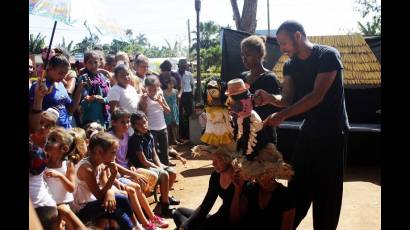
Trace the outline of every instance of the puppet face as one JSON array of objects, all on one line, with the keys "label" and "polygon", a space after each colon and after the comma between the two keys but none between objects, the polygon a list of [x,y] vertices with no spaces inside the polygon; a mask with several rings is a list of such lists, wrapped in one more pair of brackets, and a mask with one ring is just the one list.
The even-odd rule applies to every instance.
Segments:
[{"label": "puppet face", "polygon": [[249,98],[238,100],[240,101],[235,101],[231,107],[232,112],[236,114],[240,117],[246,117],[250,116],[253,108],[251,99],[249,96]]},{"label": "puppet face", "polygon": [[220,98],[220,90],[218,89],[212,88],[207,90],[207,98],[208,104],[210,104],[211,105],[216,103],[216,99]]},{"label": "puppet face", "polygon": [[208,93],[212,98],[219,98],[220,94],[220,91],[217,89],[210,89],[209,88]]}]

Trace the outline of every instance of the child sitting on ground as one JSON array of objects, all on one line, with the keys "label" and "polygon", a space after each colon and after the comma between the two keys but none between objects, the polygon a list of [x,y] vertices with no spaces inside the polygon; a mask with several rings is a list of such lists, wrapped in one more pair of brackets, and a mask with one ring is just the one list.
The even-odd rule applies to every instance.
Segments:
[{"label": "child sitting on ground", "polygon": [[32,120],[35,120],[37,116],[39,117],[38,124],[34,125],[36,128],[30,132],[29,145],[29,194],[35,210],[44,229],[54,229],[58,224],[58,213],[56,204],[48,190],[47,185],[44,179],[44,172],[47,162],[47,158],[45,152],[43,150],[46,142],[46,138],[51,128],[56,126],[56,123],[59,115],[49,111],[44,111],[40,114],[33,114]]},{"label": "child sitting on ground", "polygon": [[[121,229],[136,229],[135,226],[137,223],[133,217],[134,215],[128,199],[125,195],[115,194],[115,190],[111,188],[116,178],[118,170],[114,161],[118,146],[118,142],[116,138],[110,134],[104,132],[100,132],[93,135],[90,140],[89,147],[89,156],[81,160],[76,167],[76,182],[74,194],[74,201],[71,207],[78,217],[85,223],[104,216],[115,219],[118,223]],[[100,188],[98,179],[103,168],[108,168],[111,174],[106,183]]]},{"label": "child sitting on ground", "polygon": [[74,176],[75,172],[74,163],[66,160],[67,156],[73,159],[79,160],[81,156],[73,154],[80,154],[77,150],[77,145],[82,144],[82,143],[76,141],[74,137],[75,133],[71,134],[66,130],[60,127],[54,129],[48,134],[45,149],[47,156],[47,167],[45,170],[45,180],[48,186],[49,191],[57,205],[59,216],[59,221],[65,220],[66,225],[66,229],[71,229],[73,230],[81,228],[85,228],[85,226],[69,207],[69,205],[73,200],[72,192],[74,191]]},{"label": "child sitting on ground", "polygon": [[[167,227],[168,225],[162,218],[155,216],[150,208],[147,200],[144,194],[150,193],[156,185],[158,178],[156,174],[148,169],[132,167],[131,171],[136,174],[135,176],[131,174],[132,177],[118,177],[115,183],[116,187],[126,192],[131,200],[131,204],[138,219],[146,229],[153,229],[156,225],[160,227]],[[128,130],[130,126],[130,115],[127,110],[120,108],[114,111],[111,118],[112,124],[112,130],[109,132],[119,139],[119,146],[116,157],[117,166],[120,170],[124,166],[124,170],[128,169],[129,163],[126,157],[128,146],[128,142],[129,138],[128,134]],[[150,220],[149,222],[145,217],[141,209],[141,206],[147,214]],[[130,175],[128,171],[127,173],[124,176]]]},{"label": "child sitting on ground", "polygon": [[131,125],[134,130],[133,136],[129,138],[127,157],[132,166],[146,168],[151,170],[157,174],[159,179],[161,196],[160,200],[161,204],[161,214],[164,216],[171,216],[172,209],[170,209],[169,205],[176,205],[180,202],[173,197],[168,197],[169,190],[172,186],[176,178],[176,175],[173,168],[164,165],[160,162],[154,146],[154,139],[151,133],[148,129],[148,122],[145,114],[141,112],[131,114]]},{"label": "child sitting on ground", "polygon": [[[119,139],[119,148],[115,159],[116,163],[136,173],[140,176],[143,181],[139,180],[135,182],[141,181],[140,186],[142,186],[144,193],[149,194],[147,193],[151,192],[157,182],[158,178],[157,175],[149,170],[142,168],[136,168],[133,166],[129,167],[130,165],[126,157],[128,149],[128,145],[129,137],[128,130],[130,127],[130,113],[124,109],[120,108],[115,110],[112,114],[112,130],[108,132],[110,133]],[[121,178],[120,181],[123,180],[124,184],[126,182],[125,178]]]}]

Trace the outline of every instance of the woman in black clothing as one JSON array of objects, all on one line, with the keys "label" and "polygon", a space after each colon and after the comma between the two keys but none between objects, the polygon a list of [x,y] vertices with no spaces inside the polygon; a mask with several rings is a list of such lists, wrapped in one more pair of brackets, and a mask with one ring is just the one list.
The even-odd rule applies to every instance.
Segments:
[{"label": "woman in black clothing", "polygon": [[244,188],[243,195],[240,200],[240,203],[243,214],[240,223],[241,229],[263,229],[263,228],[275,230],[293,230],[293,225],[295,213],[295,206],[289,195],[287,187],[278,182],[274,179],[270,178],[264,174],[260,174],[256,180],[256,183],[248,182]]},{"label": "woman in black clothing", "polygon": [[[266,54],[265,44],[266,40],[266,37],[253,35],[242,40],[241,45],[241,51],[242,59],[244,66],[250,71],[246,71],[241,74],[241,78],[250,85],[249,90],[253,95],[257,89],[262,89],[271,94],[275,94],[280,92],[279,87],[279,82],[275,74],[271,71],[267,69],[263,66],[263,61]],[[255,107],[255,110],[263,121],[264,120],[273,112],[279,111],[271,105],[265,105],[263,106]],[[270,140],[264,140],[271,143],[277,145],[277,140],[276,129],[272,127],[265,126],[263,130]]]},{"label": "woman in black clothing", "polygon": [[[234,171],[232,165],[232,157],[222,149],[220,148],[211,154],[210,153],[215,170],[210,177],[208,190],[204,199],[199,207],[195,210],[184,208],[178,208],[173,213],[174,222],[179,230],[206,229],[222,229],[230,224],[230,208],[232,199],[234,192],[234,187],[232,180]],[[209,215],[209,212],[213,206],[218,196],[220,196],[223,201],[222,205],[214,215]]]},{"label": "woman in black clothing", "polygon": [[[238,229],[261,229],[284,230],[292,230],[295,214],[295,205],[289,194],[287,187],[276,181],[276,179],[282,179],[289,180],[294,173],[291,166],[283,161],[283,155],[275,148],[271,148],[270,150],[266,150],[257,157],[258,164],[253,164],[249,167],[241,167],[235,175],[233,181],[235,189],[234,196],[231,203],[231,221],[237,224]],[[246,178],[257,182],[249,182],[245,183],[241,178]],[[268,144],[272,147],[272,144]]]}]

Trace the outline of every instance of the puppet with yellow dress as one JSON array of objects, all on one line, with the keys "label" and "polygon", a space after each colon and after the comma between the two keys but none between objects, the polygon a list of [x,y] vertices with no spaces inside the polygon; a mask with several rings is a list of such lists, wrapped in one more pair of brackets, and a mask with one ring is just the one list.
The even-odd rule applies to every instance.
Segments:
[{"label": "puppet with yellow dress", "polygon": [[221,83],[215,80],[211,80],[206,86],[206,105],[205,109],[207,116],[207,121],[204,133],[201,137],[201,141],[207,144],[215,146],[228,145],[233,143],[232,129],[230,122],[230,116],[227,108],[224,103],[221,91]]}]

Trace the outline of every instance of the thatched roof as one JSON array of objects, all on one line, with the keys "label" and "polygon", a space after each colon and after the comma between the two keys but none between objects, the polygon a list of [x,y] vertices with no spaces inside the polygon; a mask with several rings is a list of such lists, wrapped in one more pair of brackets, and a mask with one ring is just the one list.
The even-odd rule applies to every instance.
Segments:
[{"label": "thatched roof", "polygon": [[[367,88],[380,87],[381,79],[381,65],[372,51],[361,35],[338,35],[336,36],[308,36],[308,39],[313,43],[328,45],[337,49],[341,55],[344,68],[344,86],[347,88]],[[283,54],[273,68],[273,70],[281,82],[283,81],[283,63],[290,58]]]}]

